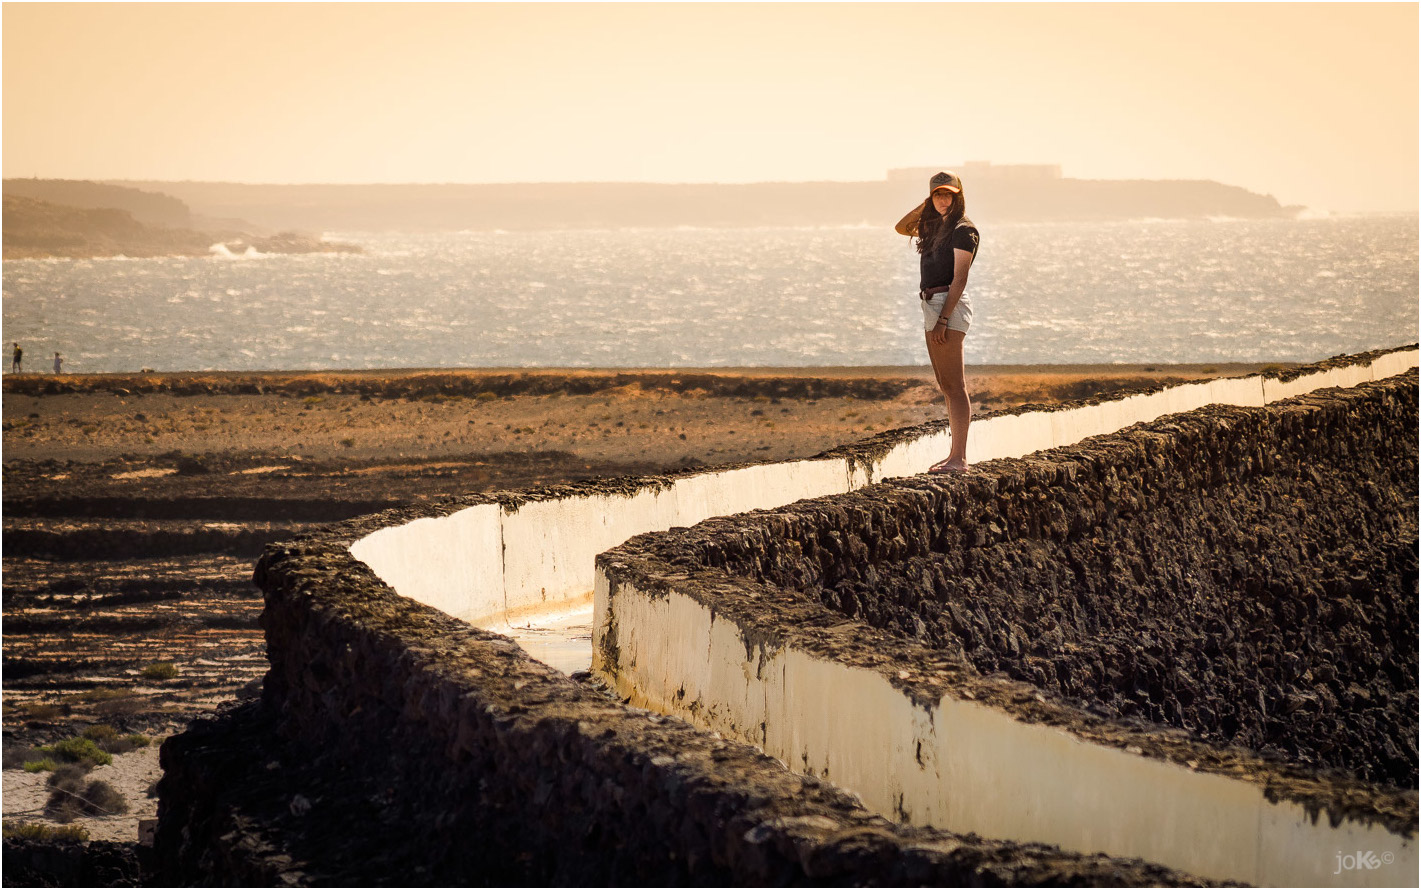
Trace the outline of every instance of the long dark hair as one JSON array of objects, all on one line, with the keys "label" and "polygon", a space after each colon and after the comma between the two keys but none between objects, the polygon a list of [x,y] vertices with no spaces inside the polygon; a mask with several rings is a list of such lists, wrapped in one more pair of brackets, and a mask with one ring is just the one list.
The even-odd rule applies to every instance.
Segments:
[{"label": "long dark hair", "polygon": [[950,193],[952,197],[952,204],[946,216],[939,214],[931,198],[928,199],[918,222],[918,237],[916,243],[917,251],[921,254],[934,254],[948,241],[953,231],[965,215],[965,196],[961,193]]}]

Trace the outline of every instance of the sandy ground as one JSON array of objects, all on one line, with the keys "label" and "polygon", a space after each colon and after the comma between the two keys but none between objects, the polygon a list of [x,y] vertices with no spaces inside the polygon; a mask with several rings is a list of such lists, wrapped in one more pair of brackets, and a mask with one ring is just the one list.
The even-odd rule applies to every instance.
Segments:
[{"label": "sandy ground", "polygon": [[[684,467],[804,457],[887,430],[945,416],[928,368],[855,368],[650,371],[507,371],[129,375],[5,376],[3,405],[4,661],[4,817],[35,820],[47,793],[44,775],[25,774],[8,753],[75,735],[96,722],[157,737],[180,730],[185,721],[254,688],[266,668],[251,568],[263,545],[316,524],[446,495],[534,487],[602,476],[660,472]],[[1124,389],[1254,371],[1255,365],[1175,366],[969,367],[969,385],[978,413],[1019,404],[1087,398]],[[136,838],[138,819],[154,811],[146,792],[156,775],[156,746],[125,755],[93,774],[118,786],[132,812],[89,825],[92,837]],[[176,679],[141,681],[140,668],[159,660],[178,666]]]},{"label": "sandy ground", "polygon": [[[260,394],[143,392],[135,385],[100,391],[105,375],[61,378],[69,386],[94,381],[92,392],[28,395],[7,378],[4,414],[5,459],[102,461],[122,454],[150,457],[178,450],[189,454],[230,453],[271,456],[268,472],[293,459],[428,459],[477,452],[568,451],[590,461],[653,462],[664,467],[688,459],[705,462],[775,459],[808,454],[888,428],[916,424],[945,414],[927,367],[846,369],[687,370],[666,381],[667,372],[507,372],[511,375],[551,381],[551,394],[505,394],[507,376],[485,371],[486,384],[458,381],[474,396],[401,393],[400,379],[366,373],[290,375],[288,391]],[[968,368],[968,382],[977,412],[1025,403],[1087,397],[1120,388],[1241,373],[1259,366],[1119,366],[989,366]],[[796,381],[889,381],[899,386],[893,398],[773,396],[773,380],[790,382],[779,389],[793,393]],[[708,392],[696,377],[741,381],[753,395],[729,397]],[[216,391],[256,375],[171,375]],[[579,395],[577,385],[595,385],[628,381]],[[382,395],[355,394],[357,385]],[[22,375],[42,385],[43,375]]]},{"label": "sandy ground", "polygon": [[[140,820],[157,818],[157,796],[148,797],[148,791],[161,776],[158,747],[163,739],[157,738],[147,747],[113,757],[113,764],[97,767],[88,774],[87,779],[107,781],[128,800],[129,813],[81,818],[71,823],[87,830],[91,840],[137,842]],[[3,798],[4,818],[50,823],[43,815],[43,810],[52,790],[46,784],[51,773],[27,773],[22,770],[8,769],[3,772]]]}]

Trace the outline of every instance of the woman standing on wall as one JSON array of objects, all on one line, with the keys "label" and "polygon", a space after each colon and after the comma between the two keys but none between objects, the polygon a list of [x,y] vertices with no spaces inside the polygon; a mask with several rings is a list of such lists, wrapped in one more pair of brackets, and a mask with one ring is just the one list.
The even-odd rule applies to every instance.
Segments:
[{"label": "woman standing on wall", "polygon": [[930,473],[955,473],[967,470],[967,433],[971,417],[971,403],[965,386],[963,344],[972,319],[972,304],[964,293],[970,267],[978,249],[979,231],[966,215],[961,180],[954,172],[939,172],[930,178],[930,196],[895,225],[896,232],[906,236],[916,236],[916,248],[920,255],[920,294],[927,348],[938,386],[946,399],[951,433],[951,448],[948,457],[930,467]]}]

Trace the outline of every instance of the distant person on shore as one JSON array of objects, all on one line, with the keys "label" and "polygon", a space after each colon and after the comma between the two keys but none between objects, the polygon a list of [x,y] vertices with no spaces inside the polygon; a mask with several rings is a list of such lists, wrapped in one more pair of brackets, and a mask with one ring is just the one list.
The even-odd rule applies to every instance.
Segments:
[{"label": "distant person on shore", "polygon": [[23,350],[17,342],[14,342],[12,356],[12,372],[17,373],[22,372]]},{"label": "distant person on shore", "polygon": [[64,360],[62,356],[59,352],[55,352],[53,360],[53,374],[62,374],[62,365]]},{"label": "distant person on shore", "polygon": [[916,238],[916,248],[920,256],[920,297],[928,352],[937,382],[946,400],[951,433],[950,455],[930,468],[929,473],[959,473],[967,469],[967,435],[971,417],[971,405],[965,384],[963,344],[973,316],[971,301],[964,292],[979,242],[979,231],[966,215],[961,179],[952,172],[939,172],[931,177],[929,198],[910,212],[894,227],[899,234]]}]

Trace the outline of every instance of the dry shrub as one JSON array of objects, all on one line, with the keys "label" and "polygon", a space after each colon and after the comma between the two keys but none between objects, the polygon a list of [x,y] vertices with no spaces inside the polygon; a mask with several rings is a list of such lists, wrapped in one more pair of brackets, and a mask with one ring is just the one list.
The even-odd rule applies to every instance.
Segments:
[{"label": "dry shrub", "polygon": [[95,704],[92,710],[107,717],[118,717],[127,716],[143,712],[148,708],[143,696],[127,696],[122,698],[104,700]]},{"label": "dry shrub", "polygon": [[120,689],[112,687],[97,687],[76,694],[74,698],[87,702],[101,702],[116,699],[132,697],[133,693],[125,689]]},{"label": "dry shrub", "polygon": [[41,823],[6,821],[3,824],[3,837],[31,841],[65,841],[84,842],[89,840],[88,831],[81,826],[71,826],[55,827]]},{"label": "dry shrub", "polygon": [[117,736],[100,744],[105,751],[115,755],[121,755],[150,744],[151,740],[147,737],[140,734],[127,734],[129,735]]},{"label": "dry shrub", "polygon": [[94,780],[89,783],[82,795],[95,815],[110,814],[122,814],[129,812],[129,806],[123,795],[110,784],[102,780]]},{"label": "dry shrub", "polygon": [[83,789],[88,769],[80,764],[67,764],[56,768],[47,780],[47,786],[54,788],[59,788],[70,792],[77,793]]},{"label": "dry shrub", "polygon": [[53,788],[44,810],[46,816],[62,823],[67,823],[86,816],[102,816],[128,813],[129,807],[127,801],[113,786],[102,780],[93,780],[85,784],[81,772],[77,778],[71,773],[65,775],[61,781],[55,782],[60,770],[49,781]]},{"label": "dry shrub", "polygon": [[64,716],[64,709],[56,704],[36,702],[31,702],[21,706],[22,712],[28,720],[41,721],[51,721]]},{"label": "dry shrub", "polygon": [[3,757],[0,757],[4,769],[16,769],[27,763],[43,759],[46,755],[35,747],[23,744],[4,744],[3,749]]}]

